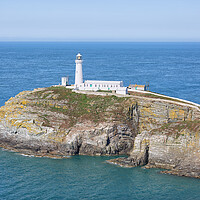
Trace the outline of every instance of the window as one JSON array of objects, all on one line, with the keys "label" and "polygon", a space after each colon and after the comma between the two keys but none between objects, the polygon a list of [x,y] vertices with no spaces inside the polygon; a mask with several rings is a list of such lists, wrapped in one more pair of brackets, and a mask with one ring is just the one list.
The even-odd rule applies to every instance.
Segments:
[{"label": "window", "polygon": [[94,86],[97,87],[97,85]]},{"label": "window", "polygon": [[92,84],[90,84],[90,87],[92,87]]}]

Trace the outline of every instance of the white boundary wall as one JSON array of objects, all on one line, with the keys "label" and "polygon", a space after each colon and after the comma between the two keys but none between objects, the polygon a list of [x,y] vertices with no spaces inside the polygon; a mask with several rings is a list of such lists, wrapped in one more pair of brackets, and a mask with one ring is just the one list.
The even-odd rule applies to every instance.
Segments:
[{"label": "white boundary wall", "polygon": [[191,104],[195,106],[200,107],[200,104],[195,103],[193,102],[178,98],[164,95],[155,93],[148,91],[142,91],[136,90],[128,89],[128,91],[138,92],[139,93],[143,93],[152,94],[157,96],[169,98],[180,101]]}]

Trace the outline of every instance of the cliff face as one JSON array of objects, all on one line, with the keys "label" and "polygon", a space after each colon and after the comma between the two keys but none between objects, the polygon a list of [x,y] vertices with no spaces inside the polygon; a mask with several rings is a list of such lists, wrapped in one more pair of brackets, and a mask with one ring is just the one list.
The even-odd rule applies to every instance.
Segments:
[{"label": "cliff face", "polygon": [[138,127],[138,133],[134,141],[134,146],[128,158],[121,158],[110,160],[109,162],[128,167],[142,166],[145,165],[145,168],[161,168],[168,169],[171,171],[165,171],[162,173],[168,173],[183,176],[187,176],[200,178],[200,115],[199,108],[192,108],[185,105],[179,104],[181,102],[174,102],[174,104],[163,102],[158,102],[141,100],[138,109],[139,120]]},{"label": "cliff face", "polygon": [[133,122],[128,124],[125,116],[124,103],[128,100],[125,98],[118,98],[114,96],[102,96],[79,94],[73,92],[62,87],[52,87],[50,88],[46,88],[23,92],[12,98],[6,102],[5,106],[0,108],[0,140],[1,146],[30,154],[53,156],[57,155],[62,156],[79,154],[86,155],[107,155],[126,154],[130,152],[133,147],[133,143],[136,132]]},{"label": "cliff face", "polygon": [[73,92],[62,87],[51,87],[21,93],[7,101],[5,105],[0,108],[0,144],[2,147],[40,156],[62,156],[79,154],[84,155],[111,155],[128,154],[129,158],[120,158],[109,161],[123,166],[132,167],[142,165],[148,167],[157,167],[171,170],[166,173],[196,177],[200,177],[200,112],[198,107],[165,97],[160,98],[155,95],[142,95],[137,93],[124,97],[116,97],[109,93],[81,94]]}]

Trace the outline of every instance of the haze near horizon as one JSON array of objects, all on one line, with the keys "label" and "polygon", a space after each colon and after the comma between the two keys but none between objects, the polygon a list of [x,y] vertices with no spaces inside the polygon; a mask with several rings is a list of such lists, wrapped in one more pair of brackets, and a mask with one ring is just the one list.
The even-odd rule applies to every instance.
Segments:
[{"label": "haze near horizon", "polygon": [[8,0],[4,1],[0,1],[0,41],[87,41],[121,41],[144,42],[200,42],[200,28],[199,24],[200,14],[200,1],[196,0],[170,0],[166,1],[154,0],[126,0],[122,1],[118,0],[105,0],[99,1],[85,0],[83,1],[79,0],[75,1],[65,0],[28,0],[30,1],[22,0],[15,1],[13,0]]}]

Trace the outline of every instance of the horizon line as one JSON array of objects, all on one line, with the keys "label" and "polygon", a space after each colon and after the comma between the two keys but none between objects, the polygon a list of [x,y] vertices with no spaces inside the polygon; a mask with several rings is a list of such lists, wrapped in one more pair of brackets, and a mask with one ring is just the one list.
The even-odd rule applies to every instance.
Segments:
[{"label": "horizon line", "polygon": [[116,42],[121,43],[200,43],[200,41],[135,41],[129,40],[131,41],[123,40],[125,41],[121,40],[112,41],[106,40],[101,40],[103,41],[95,40],[88,40],[84,41],[80,40],[81,41],[77,40],[77,41],[72,40],[74,41],[68,40],[0,40],[0,42],[56,42],[60,43],[64,42],[79,43],[86,43],[84,42],[91,43],[118,43]]}]

